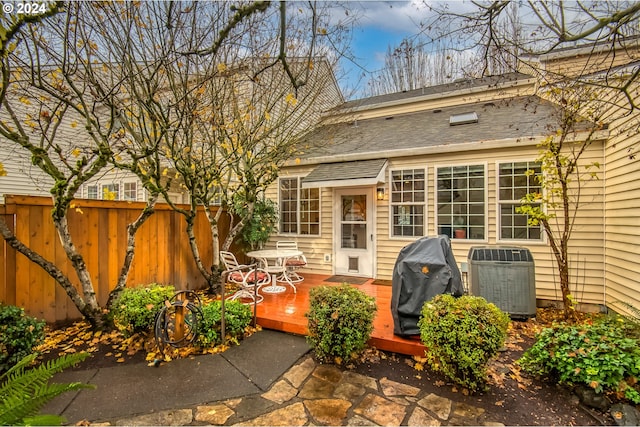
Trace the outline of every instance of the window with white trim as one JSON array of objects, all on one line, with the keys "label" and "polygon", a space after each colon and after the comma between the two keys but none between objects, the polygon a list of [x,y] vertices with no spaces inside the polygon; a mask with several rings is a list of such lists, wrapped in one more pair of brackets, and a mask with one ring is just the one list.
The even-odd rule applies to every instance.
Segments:
[{"label": "window with white trim", "polygon": [[425,211],[426,197],[425,190],[426,188],[425,169],[400,169],[402,170],[391,170],[391,192],[390,196],[392,224],[392,236],[407,236],[416,237],[425,235]]},{"label": "window with white trim", "polygon": [[279,178],[279,197],[280,233],[287,234],[316,235],[320,235],[320,192],[318,188],[313,188],[303,189],[300,185],[300,180],[297,176],[293,178]]},{"label": "window with white trim", "polygon": [[499,215],[500,222],[499,235],[499,240],[542,240],[542,233],[541,226],[532,226],[528,224],[528,216],[515,211],[521,204],[521,199],[528,194],[541,192],[541,188],[537,178],[541,173],[540,162],[519,162],[500,163],[498,167],[498,187]]},{"label": "window with white trim", "polygon": [[120,200],[120,185],[116,183],[112,183],[108,184],[102,184],[102,199],[107,200]]},{"label": "window with white trim", "polygon": [[124,182],[123,185],[123,199],[129,201],[134,201],[138,200],[138,196],[137,189],[138,189],[137,182]]},{"label": "window with white trim", "polygon": [[84,198],[96,200],[115,200],[138,201],[143,200],[139,190],[140,189],[139,182],[135,181],[123,181],[117,180],[115,181],[101,181],[90,184],[84,186],[83,193]]},{"label": "window with white trim", "polygon": [[485,194],[485,167],[481,165],[441,167],[437,168],[437,217],[438,233],[447,235],[454,239],[471,239],[484,240],[486,235],[485,226],[486,211]]}]

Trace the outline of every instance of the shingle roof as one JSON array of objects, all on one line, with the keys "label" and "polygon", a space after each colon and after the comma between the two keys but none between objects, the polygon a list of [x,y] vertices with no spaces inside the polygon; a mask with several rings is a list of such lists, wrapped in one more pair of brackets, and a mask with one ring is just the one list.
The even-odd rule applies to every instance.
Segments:
[{"label": "shingle roof", "polygon": [[322,164],[317,167],[310,173],[302,179],[303,187],[307,184],[307,186],[313,186],[318,183],[329,181],[348,181],[352,182],[356,180],[373,184],[377,183],[376,179],[380,176],[381,172],[386,165],[387,160],[383,158],[379,159],[331,163]]},{"label": "shingle roof", "polygon": [[350,101],[338,106],[335,110],[348,109],[372,106],[398,100],[409,101],[414,98],[430,95],[442,94],[450,92],[481,87],[491,87],[499,84],[512,83],[531,78],[531,76],[521,73],[514,72],[495,76],[490,76],[473,79],[462,79],[449,83],[412,90],[376,96]]},{"label": "shingle roof", "polygon": [[[522,96],[489,102],[475,103],[369,119],[352,122],[323,126],[313,131],[303,140],[304,146],[309,147],[299,158],[307,159],[323,156],[341,156],[368,153],[378,153],[378,157],[388,157],[385,152],[401,149],[408,149],[464,143],[508,139],[519,139],[533,138],[548,135],[555,129],[559,107],[536,96]],[[461,114],[471,112],[477,112],[479,122],[450,127],[449,120],[452,115]]]}]

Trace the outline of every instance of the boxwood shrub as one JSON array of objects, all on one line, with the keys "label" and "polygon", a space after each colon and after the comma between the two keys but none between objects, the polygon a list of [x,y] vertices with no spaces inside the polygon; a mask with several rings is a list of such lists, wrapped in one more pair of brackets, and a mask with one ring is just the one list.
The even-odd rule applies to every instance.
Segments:
[{"label": "boxwood shrub", "polygon": [[113,305],[110,313],[112,317],[115,327],[119,330],[126,336],[130,336],[136,333],[152,330],[156,313],[164,303],[165,299],[171,299],[175,292],[175,287],[156,284],[152,284],[145,286],[141,286],[130,288],[125,288]]},{"label": "boxwood shrub", "polygon": [[[222,343],[221,326],[221,301],[217,300],[201,307],[203,317],[202,322],[198,329],[198,344],[203,347],[213,347]],[[225,332],[228,338],[236,342],[243,337],[245,330],[249,325],[253,318],[252,308],[238,301],[233,300],[225,302]]]},{"label": "boxwood shrub", "polygon": [[35,347],[44,342],[45,336],[45,321],[26,315],[24,309],[11,305],[5,305],[0,302],[0,374],[6,371],[15,365],[21,360],[32,353]]},{"label": "boxwood shrub", "polygon": [[418,324],[422,341],[427,348],[426,353],[427,362],[433,370],[441,372],[453,382],[474,392],[486,389],[486,369],[489,361],[505,343],[510,318],[493,304],[487,302],[484,298],[473,296],[464,296],[457,298],[450,295],[439,295],[424,304]]},{"label": "boxwood shrub", "polygon": [[308,319],[308,333],[307,340],[319,361],[340,363],[354,359],[364,350],[373,329],[373,321],[377,308],[374,298],[367,295],[363,292],[346,284],[336,286],[321,286],[310,289],[310,309],[305,315]]}]

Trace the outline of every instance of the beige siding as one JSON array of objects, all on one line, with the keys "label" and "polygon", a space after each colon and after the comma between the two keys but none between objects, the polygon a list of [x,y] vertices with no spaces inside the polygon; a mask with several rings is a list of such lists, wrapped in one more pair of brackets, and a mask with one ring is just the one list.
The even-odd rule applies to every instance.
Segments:
[{"label": "beige siding", "polygon": [[[559,292],[556,285],[558,279],[551,249],[546,243],[511,242],[498,240],[496,173],[498,161],[511,161],[534,160],[537,156],[537,150],[534,146],[526,149],[497,150],[486,152],[443,154],[422,159],[418,162],[414,159],[394,159],[388,168],[410,168],[427,166],[428,209],[427,220],[427,235],[437,235],[434,201],[435,199],[435,179],[436,167],[448,165],[485,164],[487,169],[487,202],[488,222],[487,237],[486,241],[452,240],[454,254],[458,263],[466,262],[470,246],[483,245],[512,245],[528,247],[534,256],[536,267],[537,297],[544,299],[558,299]],[[571,241],[572,265],[572,277],[575,288],[574,293],[579,301],[603,305],[604,245],[604,230],[602,194],[603,180],[597,180],[585,183],[581,196],[582,204],[577,216],[575,228]],[[405,245],[414,240],[389,237],[389,215],[388,202],[384,202],[384,206],[378,208],[378,264],[377,277],[390,280],[398,252]],[[602,162],[602,147],[598,146],[591,149],[584,163],[595,161]]]},{"label": "beige siding", "polygon": [[[399,168],[427,168],[427,222],[426,235],[437,235],[435,212],[435,175],[437,166],[480,164],[486,166],[487,229],[487,237],[485,241],[453,239],[452,246],[458,263],[466,262],[470,247],[480,245],[512,245],[528,247],[535,257],[537,297],[543,299],[560,300],[560,295],[556,285],[558,278],[552,253],[548,243],[498,241],[496,173],[497,162],[533,160],[537,157],[537,147],[531,147],[444,154],[421,157],[391,159],[387,170]],[[593,304],[604,304],[604,205],[602,201],[603,179],[584,183],[582,194],[582,206],[578,213],[571,243],[572,262],[571,273],[574,295],[581,302]],[[389,188],[387,184],[385,201],[376,201],[376,250],[377,266],[375,276],[380,279],[391,279],[394,266],[399,250],[416,239],[390,237],[390,219]],[[333,216],[332,189],[322,189],[322,236],[293,236],[307,256],[309,263],[309,272],[332,273],[331,265],[324,262],[323,255],[333,253]],[[591,147],[585,162],[602,161],[602,145]],[[282,176],[306,175],[312,167],[287,169]],[[269,193],[269,197],[277,198],[275,187]],[[274,236],[272,240],[279,239],[292,236]]]},{"label": "beige siding", "polygon": [[[625,310],[616,302],[625,301],[640,309],[640,218],[638,214],[640,207],[640,158],[637,154],[640,146],[640,138],[636,132],[621,132],[616,136],[612,137],[606,146],[606,194],[605,198],[606,208],[606,273],[605,280],[607,305],[617,310]],[[626,129],[630,126],[637,123],[640,116],[636,114],[615,122],[610,128],[619,129]]]},{"label": "beige siding", "polygon": [[[282,234],[278,233],[270,238],[267,247],[275,247],[276,240],[293,240],[297,242],[299,247],[304,253],[308,263],[305,269],[306,272],[317,274],[333,274],[332,262],[324,262],[324,255],[328,254],[332,256],[333,252],[333,213],[332,190],[328,188],[324,188],[320,190],[321,227],[320,236]],[[306,176],[314,167],[308,167],[288,168],[280,173],[280,177],[285,177]],[[277,182],[268,189],[266,196],[271,199],[279,203],[279,197],[277,187]]]}]

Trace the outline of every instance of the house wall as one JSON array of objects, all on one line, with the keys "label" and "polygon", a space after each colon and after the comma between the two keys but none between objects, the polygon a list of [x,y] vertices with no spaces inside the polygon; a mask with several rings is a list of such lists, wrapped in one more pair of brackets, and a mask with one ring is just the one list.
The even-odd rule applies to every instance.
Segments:
[{"label": "house wall", "polygon": [[[608,126],[610,137],[604,146],[604,161],[600,172],[604,183],[605,269],[603,281],[605,305],[617,311],[630,312],[620,301],[640,309],[640,219],[638,213],[640,206],[640,137],[638,131],[640,124],[640,114],[621,107],[628,106],[628,101],[624,95],[612,90],[601,94],[600,99],[609,108],[603,117],[608,117]],[[540,58],[542,67],[545,72],[577,76],[612,70],[609,81],[615,83],[615,67],[633,66],[640,56],[640,45],[636,39],[614,53],[610,48],[603,46],[599,51],[589,47],[545,55]],[[619,76],[622,82],[630,76],[631,68],[625,71],[621,68]],[[632,96],[637,95],[638,89],[637,85],[628,88],[628,93]]]},{"label": "house wall", "polygon": [[[513,148],[443,153],[427,156],[390,159],[387,171],[386,200],[376,202],[376,250],[377,266],[375,276],[379,279],[391,279],[395,262],[400,250],[417,238],[390,237],[389,170],[399,168],[427,168],[427,202],[426,235],[437,236],[435,206],[436,194],[435,181],[436,167],[475,164],[484,164],[486,169],[487,237],[485,241],[452,239],[452,246],[456,260],[460,264],[467,261],[468,252],[471,246],[492,245],[524,246],[530,249],[535,259],[537,297],[541,299],[560,300],[559,280],[551,250],[547,242],[499,241],[497,223],[497,166],[499,161],[514,161],[535,160],[539,150],[533,145]],[[571,290],[580,302],[595,304],[605,304],[604,289],[604,204],[603,200],[604,180],[599,179],[583,183],[580,208],[577,213],[575,226],[571,241],[570,251],[572,255],[571,275],[575,288]],[[321,236],[277,235],[272,237],[269,245],[275,245],[275,240],[286,238],[296,240],[306,256],[309,264],[306,272],[332,274],[332,266],[323,259],[324,254],[333,252],[333,211],[332,189],[326,188],[321,191]],[[603,144],[593,144],[584,159],[584,164],[603,161]],[[280,176],[304,176],[314,168],[308,167],[286,168]],[[274,200],[278,199],[277,189],[274,185],[266,195]]]},{"label": "house wall", "polygon": [[605,223],[606,243],[606,273],[605,280],[607,305],[618,311],[628,311],[618,302],[623,301],[640,309],[640,217],[638,213],[640,209],[640,137],[637,131],[640,115],[636,114],[626,115],[615,121],[610,127],[616,131],[606,145],[605,186],[606,219]]}]

